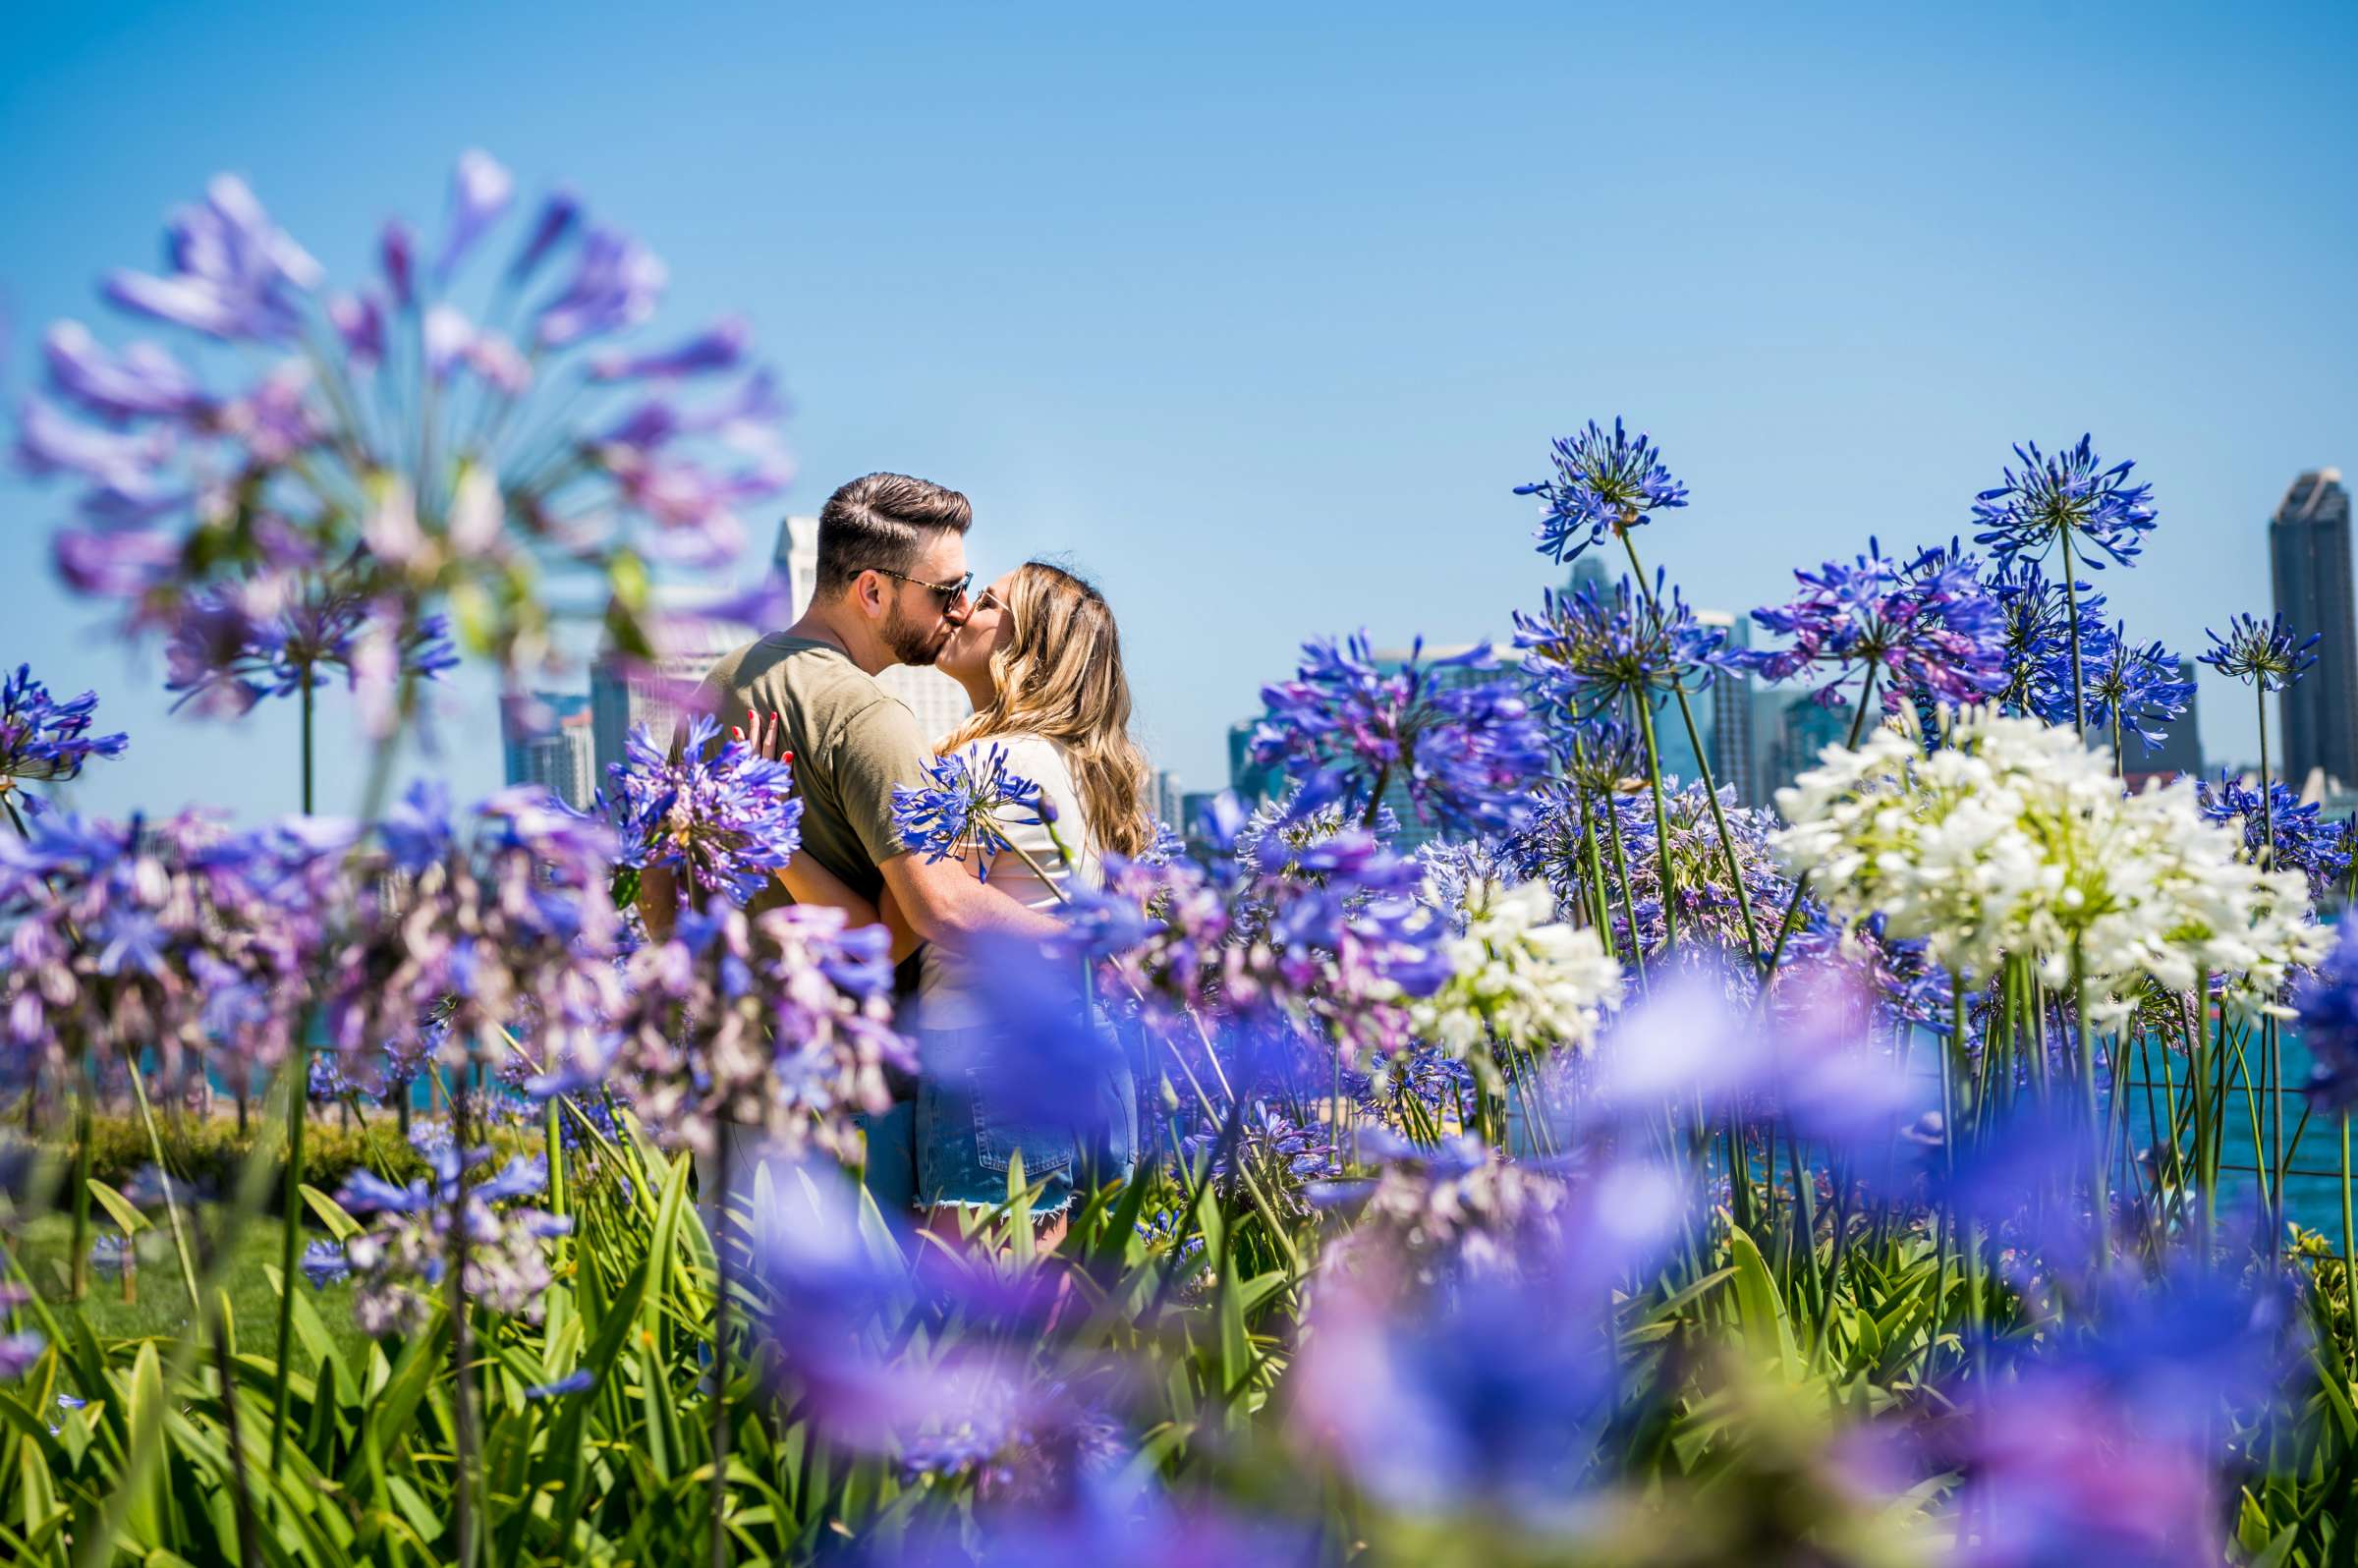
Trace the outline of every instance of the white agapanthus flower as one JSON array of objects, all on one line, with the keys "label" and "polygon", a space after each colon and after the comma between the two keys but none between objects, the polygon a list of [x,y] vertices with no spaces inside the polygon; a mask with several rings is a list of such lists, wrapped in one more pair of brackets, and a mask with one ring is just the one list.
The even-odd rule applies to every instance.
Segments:
[{"label": "white agapanthus flower", "polygon": [[1596,931],[1556,921],[1553,894],[1544,883],[1468,879],[1449,914],[1454,924],[1462,914],[1462,930],[1441,947],[1453,971],[1451,980],[1413,1006],[1413,1025],[1424,1038],[1457,1056],[1467,1056],[1493,1039],[1535,1050],[1558,1047],[1579,1050],[1593,1039],[1604,1011],[1619,1007],[1626,987],[1622,968],[1604,949]]},{"label": "white agapanthus flower", "polygon": [[1828,747],[1819,765],[1777,796],[1789,823],[1772,841],[1796,871],[1808,871],[1831,913],[1852,925],[1881,914],[1888,936],[1925,939],[1933,961],[1975,981],[1987,979],[2009,954],[2029,957],[2050,986],[2068,983],[2076,961],[2091,986],[2091,1019],[2117,1019],[2129,1006],[2142,976],[2181,992],[2222,974],[2240,1006],[2273,1009],[2290,971],[2322,957],[2328,937],[2312,919],[2300,874],[2260,870],[2240,859],[2240,835],[2203,819],[2191,784],[2183,781],[2124,798],[2105,752],[2086,749],[2068,729],[1980,710],[1957,716],[1942,746],[1930,753],[1904,728],[1880,730],[1856,750]]}]

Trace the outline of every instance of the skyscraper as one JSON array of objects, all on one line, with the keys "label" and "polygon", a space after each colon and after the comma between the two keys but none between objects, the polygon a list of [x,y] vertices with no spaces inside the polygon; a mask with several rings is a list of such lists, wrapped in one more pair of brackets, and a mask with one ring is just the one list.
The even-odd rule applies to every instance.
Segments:
[{"label": "skyscraper", "polygon": [[1791,784],[1801,773],[1818,764],[1820,754],[1826,746],[1847,744],[1856,713],[1852,707],[1826,707],[1806,695],[1780,698],[1778,732],[1771,748],[1771,775],[1767,793],[1772,804],[1774,788]]},{"label": "skyscraper", "polygon": [[1228,786],[1249,808],[1274,798],[1285,788],[1283,770],[1273,765],[1254,763],[1250,756],[1251,741],[1259,723],[1259,719],[1248,719],[1230,726],[1227,735],[1229,769]]},{"label": "skyscraper", "polygon": [[587,809],[603,778],[594,765],[594,731],[590,700],[585,694],[533,693],[554,727],[538,734],[526,727],[515,707],[503,706],[502,721],[506,782],[541,784],[577,811]]},{"label": "skyscraper", "polygon": [[2358,624],[2354,624],[2350,500],[2337,470],[2322,469],[2302,474],[2289,489],[2269,528],[2274,602],[2288,629],[2301,636],[2320,633],[2316,667],[2279,698],[2283,746],[2280,777],[2297,793],[2313,771],[2321,769],[2330,780],[2358,784]]},{"label": "skyscraper", "polygon": [[594,777],[603,781],[611,764],[622,761],[630,729],[643,724],[658,745],[666,745],[684,714],[686,700],[719,656],[752,641],[758,633],[742,623],[716,617],[700,617],[675,628],[663,656],[649,667],[607,650],[591,665],[589,696],[594,757]]}]

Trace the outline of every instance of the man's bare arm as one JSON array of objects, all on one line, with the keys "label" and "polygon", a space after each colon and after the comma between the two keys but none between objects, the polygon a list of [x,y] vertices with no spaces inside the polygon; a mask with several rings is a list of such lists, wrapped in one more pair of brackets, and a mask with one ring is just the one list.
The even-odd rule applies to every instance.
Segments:
[{"label": "man's bare arm", "polygon": [[1062,924],[1048,915],[1034,911],[976,877],[967,865],[954,859],[929,863],[915,854],[903,854],[884,862],[880,868],[889,892],[918,937],[954,947],[980,933],[991,933],[1038,941],[1053,937],[1064,929]]}]

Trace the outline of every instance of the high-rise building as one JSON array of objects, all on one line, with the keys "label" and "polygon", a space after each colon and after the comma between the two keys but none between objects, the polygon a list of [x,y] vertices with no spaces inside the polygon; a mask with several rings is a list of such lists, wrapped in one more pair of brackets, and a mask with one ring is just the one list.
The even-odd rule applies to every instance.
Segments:
[{"label": "high-rise building", "polygon": [[1802,772],[1816,765],[1823,750],[1829,745],[1846,745],[1855,714],[1852,706],[1831,707],[1820,704],[1811,695],[1784,698],[1778,709],[1778,732],[1770,750],[1771,789],[1791,784]]},{"label": "high-rise building", "polygon": [[2270,537],[2274,602],[2288,629],[2302,636],[2320,633],[2315,669],[2279,697],[2283,742],[2282,778],[2297,792],[2318,769],[2330,780],[2358,783],[2358,623],[2354,623],[2350,500],[2337,470],[2322,469],[2302,474],[2291,486],[2271,523]]},{"label": "high-rise building", "polygon": [[1250,756],[1251,741],[1259,723],[1257,718],[1230,725],[1227,734],[1229,771],[1228,786],[1248,808],[1275,798],[1284,789],[1284,775],[1282,769],[1272,765],[1255,763]]},{"label": "high-rise building", "polygon": [[[896,665],[876,676],[878,684],[909,706],[918,721],[921,734],[929,741],[941,739],[972,713],[973,707],[962,686],[937,668]],[[789,587],[789,618],[798,617],[810,607],[816,587],[818,518],[811,516],[790,516],[782,522],[772,555],[773,569]]]},{"label": "high-rise building", "polygon": [[[1748,806],[1763,804],[1762,782],[1755,765],[1756,750],[1753,731],[1754,705],[1751,676],[1745,673],[1718,672],[1708,692],[1712,705],[1708,741],[1714,783],[1732,790],[1737,803]],[[1729,642],[1737,647],[1749,647],[1749,617],[1738,615],[1723,618]],[[1698,612],[1698,619],[1706,624],[1722,624],[1721,612]]]},{"label": "high-rise building", "polygon": [[[589,696],[540,692],[531,694],[541,712],[528,714],[503,706],[502,723],[506,782],[541,784],[578,811],[587,809],[603,778],[595,767],[593,715]],[[527,720],[531,718],[545,719],[550,727],[536,731]]]},{"label": "high-rise building", "polygon": [[1171,770],[1156,770],[1153,779],[1153,794],[1151,806],[1158,820],[1177,828],[1183,826],[1185,820],[1184,792],[1177,777]]},{"label": "high-rise building", "polygon": [[659,745],[666,744],[686,712],[686,701],[716,660],[759,635],[744,623],[717,617],[699,617],[675,624],[665,654],[651,664],[624,659],[610,649],[602,652],[590,668],[589,701],[591,717],[595,778],[604,779],[610,766],[624,759],[628,734],[643,724]]}]

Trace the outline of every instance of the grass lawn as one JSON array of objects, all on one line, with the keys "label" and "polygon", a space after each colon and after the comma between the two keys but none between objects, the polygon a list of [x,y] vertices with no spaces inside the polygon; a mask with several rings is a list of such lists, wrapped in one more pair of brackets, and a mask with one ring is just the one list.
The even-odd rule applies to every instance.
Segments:
[{"label": "grass lawn", "polygon": [[[51,1213],[30,1223],[17,1248],[20,1260],[43,1299],[61,1316],[80,1312],[100,1340],[151,1337],[176,1338],[189,1316],[188,1299],[167,1226],[159,1210],[152,1228],[139,1236],[128,1300],[124,1280],[113,1271],[91,1268],[86,1298],[79,1307],[68,1301],[71,1216]],[[275,1332],[277,1300],[266,1271],[278,1266],[282,1237],[274,1220],[253,1224],[235,1243],[236,1253],[223,1276],[241,1352],[268,1352]],[[311,1293],[329,1332],[349,1350],[366,1341],[351,1321],[351,1283],[338,1282],[316,1291],[298,1272],[297,1288]],[[120,1233],[100,1212],[93,1212],[91,1232],[111,1237]],[[326,1232],[309,1227],[303,1240],[324,1237]]]}]

